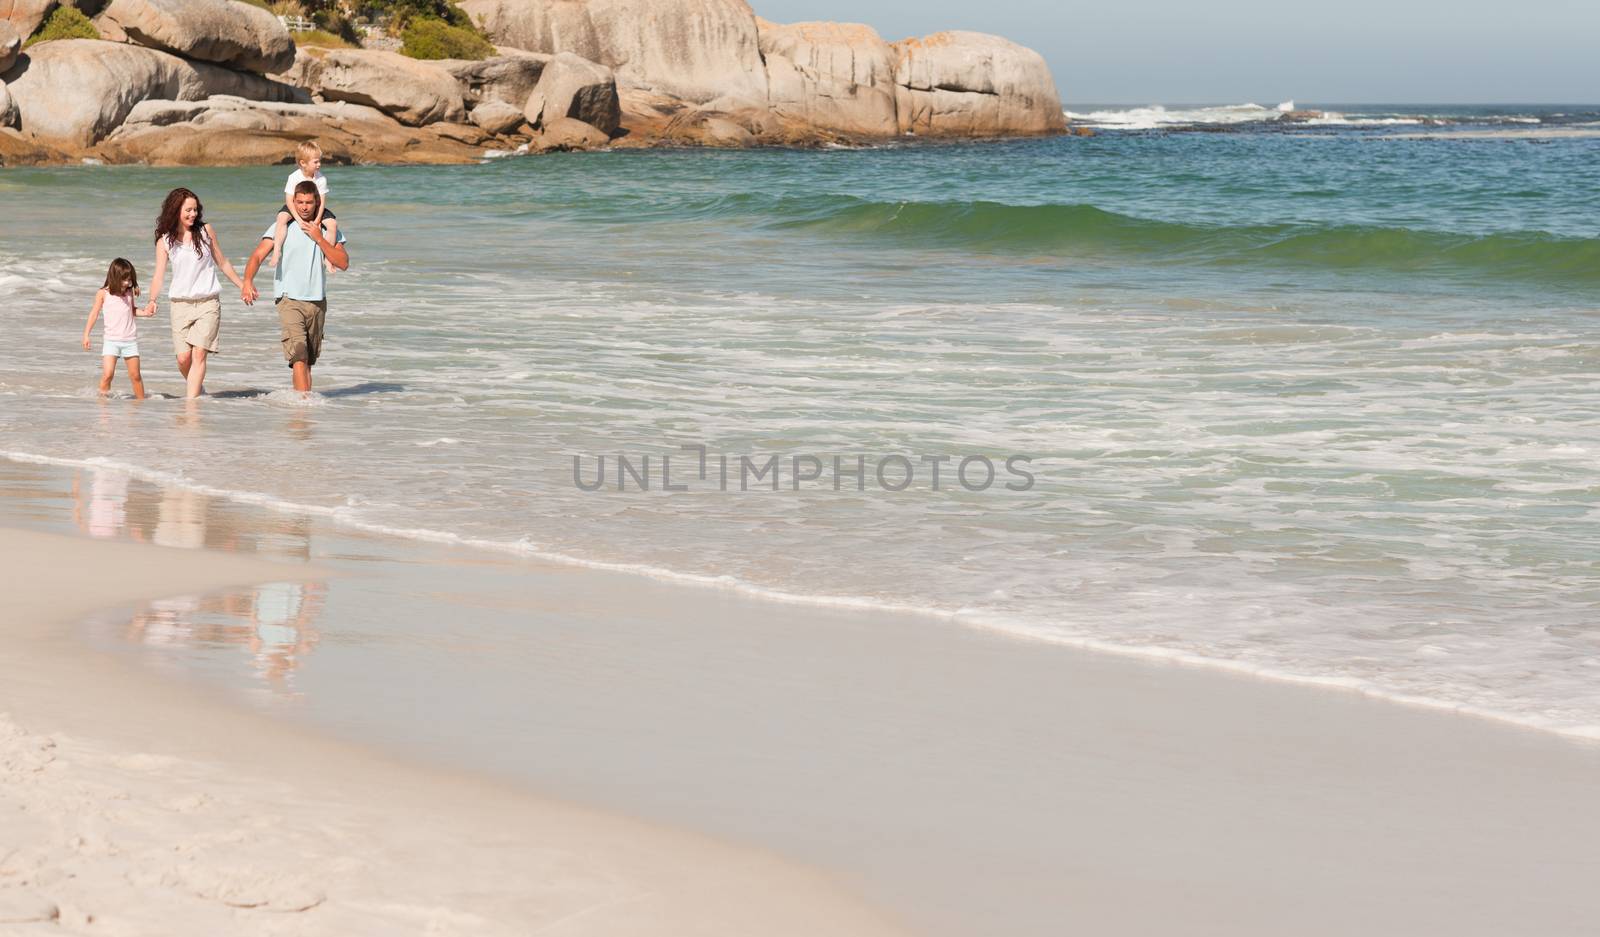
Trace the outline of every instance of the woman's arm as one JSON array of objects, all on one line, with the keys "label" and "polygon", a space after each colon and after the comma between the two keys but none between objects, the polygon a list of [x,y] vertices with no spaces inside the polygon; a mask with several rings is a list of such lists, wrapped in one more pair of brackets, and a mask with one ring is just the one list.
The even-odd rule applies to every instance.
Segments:
[{"label": "woman's arm", "polygon": [[90,349],[92,329],[100,314],[107,292],[103,287],[97,293],[82,336],[82,347],[86,350]]},{"label": "woman's arm", "polygon": [[150,297],[145,308],[145,317],[154,316],[156,309],[156,304],[162,287],[168,255],[166,240],[162,238],[156,241],[156,257]]},{"label": "woman's arm", "polygon": [[244,287],[244,281],[233,268],[225,253],[221,248],[214,230],[211,225],[207,224],[205,229],[216,265],[233,284],[237,288],[242,291]]}]

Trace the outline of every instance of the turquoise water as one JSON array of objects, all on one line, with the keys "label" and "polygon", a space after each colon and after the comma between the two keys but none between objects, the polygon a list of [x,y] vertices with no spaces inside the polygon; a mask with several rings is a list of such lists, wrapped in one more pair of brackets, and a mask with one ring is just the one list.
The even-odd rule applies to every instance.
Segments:
[{"label": "turquoise water", "polygon": [[[271,308],[225,295],[223,346],[202,405],[94,400],[94,357],[77,347],[84,314],[111,256],[126,255],[149,276],[148,231],[164,191],[181,183],[197,190],[236,265],[269,221],[279,169],[84,168],[0,172],[0,273],[13,333],[0,356],[0,448],[15,457],[87,462],[175,486],[324,515],[364,529],[555,557],[793,600],[922,609],[979,627],[1336,684],[1583,735],[1600,734],[1597,546],[1600,340],[1600,138],[1407,139],[1423,120],[1400,124],[1250,127],[1231,133],[1103,132],[1093,137],[996,144],[862,150],[573,154],[449,168],[330,167],[333,201],[352,243],[353,269],[332,280],[328,352],[311,402],[289,395]],[[151,391],[179,393],[161,315],[141,328]],[[1456,119],[1450,128],[1587,125],[1570,107]],[[997,476],[980,492],[951,481],[962,459]],[[758,470],[778,456],[779,488],[740,477],[742,455]],[[637,470],[649,455],[651,490],[617,467],[618,454]],[[662,491],[662,457],[686,491]],[[603,491],[573,484],[591,478],[605,455]],[[833,469],[864,464],[862,485]]]}]

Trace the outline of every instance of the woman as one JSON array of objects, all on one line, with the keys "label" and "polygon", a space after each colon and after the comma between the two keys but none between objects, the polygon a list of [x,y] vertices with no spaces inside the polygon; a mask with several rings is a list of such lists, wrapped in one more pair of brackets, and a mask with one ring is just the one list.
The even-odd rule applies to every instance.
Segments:
[{"label": "woman", "polygon": [[156,262],[146,315],[153,315],[169,263],[173,271],[170,292],[171,326],[178,367],[187,382],[186,396],[192,399],[204,393],[203,383],[208,355],[217,353],[220,324],[220,286],[217,275],[219,268],[233,284],[243,290],[244,284],[229,262],[211,226],[203,221],[203,208],[196,194],[185,188],[176,188],[166,196],[155,228]]}]

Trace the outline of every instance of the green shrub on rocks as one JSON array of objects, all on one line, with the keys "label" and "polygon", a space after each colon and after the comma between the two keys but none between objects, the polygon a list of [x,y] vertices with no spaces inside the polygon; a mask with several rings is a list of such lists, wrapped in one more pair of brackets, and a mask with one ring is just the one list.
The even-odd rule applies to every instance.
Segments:
[{"label": "green shrub on rocks", "polygon": [[474,32],[478,31],[469,16],[451,0],[366,0],[361,6],[379,17],[391,21],[396,28],[403,28],[414,19],[433,19]]},{"label": "green shrub on rocks", "polygon": [[354,47],[352,43],[348,41],[343,37],[321,29],[314,29],[302,31],[291,31],[290,36],[297,46],[341,49]]},{"label": "green shrub on rocks", "polygon": [[481,60],[494,54],[494,47],[476,31],[450,24],[438,19],[415,17],[404,27],[402,54],[417,59],[462,59]]},{"label": "green shrub on rocks", "polygon": [[57,7],[26,42],[25,47],[41,42],[63,39],[83,38],[88,39],[98,39],[102,37],[88,17],[74,7],[63,5]]}]

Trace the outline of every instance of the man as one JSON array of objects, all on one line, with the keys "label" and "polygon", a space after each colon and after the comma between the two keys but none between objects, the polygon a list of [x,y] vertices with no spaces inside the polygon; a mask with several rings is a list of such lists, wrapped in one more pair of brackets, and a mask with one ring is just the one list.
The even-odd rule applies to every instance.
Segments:
[{"label": "man", "polygon": [[[289,229],[284,239],[281,260],[274,274],[274,296],[279,316],[284,357],[292,370],[294,390],[305,393],[312,390],[312,368],[320,356],[327,307],[325,260],[341,271],[349,268],[349,258],[342,229],[331,243],[316,221],[321,207],[321,197],[314,182],[305,181],[295,187],[292,203],[298,223]],[[263,234],[244,271],[241,298],[248,305],[259,295],[253,284],[253,278],[262,262],[273,252],[275,224]]]}]

